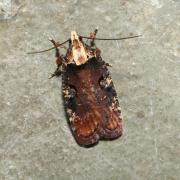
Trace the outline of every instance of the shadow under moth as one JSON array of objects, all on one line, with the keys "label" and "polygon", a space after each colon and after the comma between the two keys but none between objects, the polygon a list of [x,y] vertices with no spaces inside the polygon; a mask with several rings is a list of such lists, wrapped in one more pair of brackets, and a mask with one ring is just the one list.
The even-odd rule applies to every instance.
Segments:
[{"label": "shadow under moth", "polygon": [[[96,47],[95,40],[118,40],[134,38],[139,36],[132,36],[123,38],[115,39],[96,38],[97,28],[94,32],[90,33],[90,37],[80,36],[74,31],[71,32],[71,37],[66,41],[60,44],[56,42],[52,39],[50,41],[55,45],[51,48],[43,51],[36,52],[32,52],[35,53],[44,52],[52,49],[56,49],[56,61],[57,67],[55,71],[50,78],[55,76],[57,77],[62,76],[62,90],[64,102],[64,105],[71,131],[77,143],[81,146],[88,147],[97,144],[101,140],[110,140],[115,139],[121,136],[123,131],[122,124],[122,118],[116,91],[113,84],[110,74],[107,67],[111,65],[102,60],[100,49]],[[59,47],[64,47],[64,44],[68,43],[69,41],[69,46],[65,55],[60,54]],[[86,43],[82,40],[87,39]]]}]

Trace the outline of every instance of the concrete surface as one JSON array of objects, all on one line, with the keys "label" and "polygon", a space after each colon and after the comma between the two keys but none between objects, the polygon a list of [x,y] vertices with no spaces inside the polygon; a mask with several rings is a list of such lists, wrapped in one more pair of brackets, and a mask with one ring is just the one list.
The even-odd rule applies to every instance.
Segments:
[{"label": "concrete surface", "polygon": [[[120,0],[81,0],[13,0],[0,0],[0,180],[7,180],[128,180],[180,180],[180,71],[180,0],[138,0],[134,1]],[[52,47],[47,38],[50,36],[61,42],[69,38],[71,30],[75,30],[84,35],[88,35],[96,26],[100,27],[98,37],[121,37],[133,34],[144,34],[141,38],[126,40],[127,41],[97,42],[98,47],[102,49],[102,58],[114,66],[110,69],[116,87],[124,118],[124,136],[114,141],[102,141],[95,147],[86,149],[78,146],[71,134],[65,117],[61,95],[61,79],[48,80],[48,76],[55,70],[54,57],[54,51],[33,55],[27,55],[26,52]]]}]

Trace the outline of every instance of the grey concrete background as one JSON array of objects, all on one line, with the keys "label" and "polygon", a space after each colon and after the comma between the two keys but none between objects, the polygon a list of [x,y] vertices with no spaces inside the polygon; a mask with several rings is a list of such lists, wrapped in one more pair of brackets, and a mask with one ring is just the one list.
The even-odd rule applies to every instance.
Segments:
[{"label": "grey concrete background", "polygon": [[[120,0],[81,0],[4,0],[0,0],[0,7],[0,180],[7,180],[110,180],[180,180],[180,72],[180,0],[138,0],[134,1]],[[126,40],[127,41],[97,42],[98,47],[102,50],[102,58],[113,66],[110,70],[116,87],[124,118],[124,136],[114,141],[101,141],[97,146],[87,149],[78,146],[71,134],[65,117],[61,95],[61,78],[49,80],[48,76],[55,70],[54,57],[54,51],[41,54],[31,55],[25,54],[29,51],[44,49],[52,46],[47,39],[50,36],[61,42],[70,37],[70,31],[75,30],[82,35],[88,35],[96,26],[100,27],[98,37],[121,37],[130,35],[144,34],[141,38]]]}]

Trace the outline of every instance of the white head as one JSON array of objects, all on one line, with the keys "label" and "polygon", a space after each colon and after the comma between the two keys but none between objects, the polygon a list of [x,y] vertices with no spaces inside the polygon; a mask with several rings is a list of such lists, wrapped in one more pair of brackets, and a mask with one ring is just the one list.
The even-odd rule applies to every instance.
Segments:
[{"label": "white head", "polygon": [[72,31],[71,34],[72,50],[72,54],[74,62],[75,60],[76,65],[80,65],[86,63],[87,61],[88,60],[86,51],[84,46],[80,40],[79,41],[79,37],[75,31]]}]

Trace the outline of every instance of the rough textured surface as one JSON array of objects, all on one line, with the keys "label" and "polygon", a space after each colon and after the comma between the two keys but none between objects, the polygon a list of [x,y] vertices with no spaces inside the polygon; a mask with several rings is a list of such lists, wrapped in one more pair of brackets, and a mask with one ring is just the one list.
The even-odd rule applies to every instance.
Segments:
[{"label": "rough textured surface", "polygon": [[[140,0],[134,1],[120,0],[111,0],[93,1],[85,0],[13,0],[0,0],[0,7],[0,179],[4,180],[32,180],[61,179],[69,180],[100,179],[127,180],[180,180],[180,66],[180,37],[179,32],[180,2],[176,0]],[[83,35],[89,34],[97,25],[99,29],[98,37],[119,37],[131,34],[144,34],[141,38],[117,42],[96,42],[102,51],[102,56],[107,62],[112,64],[111,72],[121,105],[124,118],[124,134],[121,138],[111,142],[107,141],[100,142],[97,146],[87,149],[78,146],[72,136],[66,122],[60,90],[61,86],[61,80],[57,79],[48,80],[49,74],[54,71],[55,67],[53,63],[54,57],[54,51],[33,55],[27,55],[26,52],[45,48],[51,46],[46,37],[51,36],[56,40],[63,41],[69,37],[72,29]]]}]

